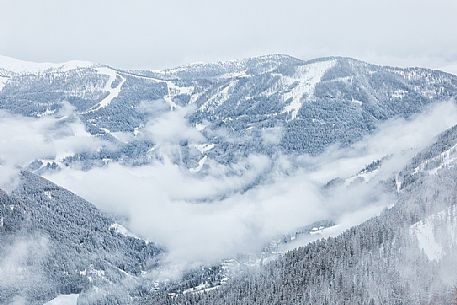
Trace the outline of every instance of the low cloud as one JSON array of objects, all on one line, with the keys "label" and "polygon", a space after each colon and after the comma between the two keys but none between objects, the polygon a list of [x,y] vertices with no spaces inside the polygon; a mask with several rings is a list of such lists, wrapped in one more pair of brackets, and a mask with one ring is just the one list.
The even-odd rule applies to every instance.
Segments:
[{"label": "low cloud", "polygon": [[[105,211],[128,217],[127,226],[135,233],[149,240],[158,242],[168,249],[167,261],[170,267],[181,269],[195,264],[216,262],[220,259],[258,251],[265,243],[281,234],[321,219],[332,219],[340,225],[340,230],[361,222],[394,203],[394,198],[378,186],[379,181],[390,177],[401,169],[412,156],[432,142],[436,135],[457,123],[457,109],[453,101],[436,105],[423,113],[408,119],[394,119],[380,124],[376,131],[348,148],[333,146],[320,155],[292,157],[278,154],[272,158],[261,155],[252,155],[235,164],[223,165],[210,159],[206,160],[207,174],[195,174],[176,164],[172,156],[183,141],[191,145],[204,142],[203,135],[186,121],[187,108],[179,108],[152,118],[137,136],[151,139],[160,148],[161,160],[148,165],[132,167],[115,163],[85,171],[67,167],[57,172],[46,174],[47,178],[87,199]],[[30,118],[0,112],[0,183],[2,188],[9,186],[18,169],[37,159],[53,160],[82,151],[95,151],[105,144],[86,132],[83,125],[69,107],[54,117]],[[365,183],[350,183],[353,176],[370,163],[385,158],[383,164],[372,180]],[[262,131],[262,142],[274,144],[281,138],[281,128]],[[347,180],[340,186],[323,190],[323,186],[336,176]]]},{"label": "low cloud", "polygon": [[[25,237],[18,237],[9,243],[6,239],[7,244],[2,245],[0,263],[0,289],[9,289],[19,291],[23,289],[32,287],[44,280],[43,274],[42,263],[48,253],[48,240],[42,236],[29,236]],[[18,296],[18,300],[21,300],[20,296]]]},{"label": "low cloud", "polygon": [[163,145],[168,144],[178,144],[182,141],[196,142],[204,139],[201,133],[194,128],[189,128],[186,116],[190,111],[192,107],[177,107],[174,111],[170,111],[158,117],[153,119],[147,124],[143,130],[144,133],[156,142]]},{"label": "low cloud", "polygon": [[[378,182],[399,171],[414,154],[432,142],[436,135],[457,123],[457,108],[453,102],[436,105],[428,111],[409,119],[394,119],[381,124],[377,131],[349,148],[340,149],[332,147],[318,157],[303,156],[296,159],[278,155],[274,161],[264,156],[252,156],[243,162],[229,166],[210,166],[207,176],[194,175],[166,160],[143,167],[131,167],[115,164],[85,172],[68,169],[46,176],[51,180],[71,190],[93,202],[102,209],[127,216],[129,229],[147,239],[161,243],[168,249],[168,263],[173,267],[215,262],[221,259],[259,250],[265,243],[280,234],[321,219],[333,219],[340,224],[340,230],[359,223],[377,214],[384,208],[394,203],[394,198],[378,186]],[[322,186],[328,181],[336,177],[345,178],[355,174],[371,162],[388,156],[375,178],[368,182],[337,187],[329,191],[323,191]],[[157,121],[155,126],[166,126],[171,129],[175,118],[170,114],[171,119]],[[157,138],[167,141],[171,131],[160,131]],[[212,198],[212,200],[196,204],[195,199]],[[189,134],[190,140],[199,140],[199,135]],[[189,129],[186,124],[177,130]],[[260,181],[259,185],[250,187]]]},{"label": "low cloud", "polygon": [[73,113],[73,109],[67,105],[54,117],[31,118],[13,114],[4,111],[0,111],[0,186],[4,189],[9,189],[13,186],[17,172],[31,162],[38,159],[43,160],[61,160],[65,157],[80,152],[97,150],[102,144],[102,142],[93,137],[86,131],[84,126],[80,121]]},{"label": "low cloud", "polygon": [[313,164],[322,170],[316,171],[315,179],[322,182],[336,176],[347,176],[375,160],[379,160],[386,156],[390,156],[383,167],[383,171],[386,171],[384,178],[400,168],[421,149],[433,143],[436,136],[445,130],[457,124],[457,107],[455,101],[449,101],[432,106],[427,110],[409,119],[397,118],[389,120],[379,124],[375,132],[354,144],[348,149],[339,149],[335,146],[330,148],[317,158],[305,159],[308,164]]}]

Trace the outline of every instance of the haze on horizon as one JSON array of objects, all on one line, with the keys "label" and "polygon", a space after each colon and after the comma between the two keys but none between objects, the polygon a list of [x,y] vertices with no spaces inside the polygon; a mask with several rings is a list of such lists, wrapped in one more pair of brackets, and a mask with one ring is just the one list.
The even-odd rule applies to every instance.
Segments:
[{"label": "haze on horizon", "polygon": [[240,0],[224,1],[197,0],[193,1],[173,0],[160,2],[143,0],[127,1],[114,0],[78,1],[45,0],[41,1],[13,0],[0,0],[0,54],[26,60],[41,62],[60,62],[77,59],[107,64],[115,67],[133,69],[160,69],[195,62],[206,62],[247,57],[275,53],[281,53],[304,59],[334,55],[358,58],[372,63],[403,66],[419,66],[440,69],[457,74],[457,41],[454,37],[457,26],[457,2],[453,0],[391,0],[381,1],[367,0],[311,1],[289,0],[281,2],[253,0],[248,2]]}]

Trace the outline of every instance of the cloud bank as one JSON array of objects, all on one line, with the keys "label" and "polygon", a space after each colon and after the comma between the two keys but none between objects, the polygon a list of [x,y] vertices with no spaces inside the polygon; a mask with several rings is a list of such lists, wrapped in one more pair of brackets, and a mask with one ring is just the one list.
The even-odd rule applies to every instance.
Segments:
[{"label": "cloud bank", "polygon": [[12,114],[4,111],[0,111],[0,187],[7,190],[13,187],[16,175],[19,170],[35,160],[61,160],[65,157],[80,152],[97,150],[103,143],[87,133],[84,126],[77,117],[72,114],[73,109],[66,104],[61,111],[54,117],[30,118]]},{"label": "cloud bank", "polygon": [[[394,197],[379,186],[378,182],[388,178],[401,169],[411,157],[421,149],[432,143],[436,135],[457,123],[457,109],[453,101],[437,105],[425,112],[410,119],[394,119],[381,124],[376,132],[366,137],[349,148],[332,147],[318,157],[305,156],[294,159],[279,155],[273,160],[261,155],[253,155],[238,164],[224,167],[218,165],[213,173],[209,168],[207,176],[195,175],[164,158],[163,162],[157,162],[146,166],[132,167],[116,164],[83,172],[69,168],[45,177],[71,190],[94,203],[103,210],[126,216],[128,220],[127,226],[135,233],[149,240],[159,242],[169,250],[166,260],[170,266],[190,266],[201,263],[212,263],[224,258],[257,251],[268,241],[280,234],[321,219],[334,219],[340,226],[340,230],[359,223],[372,216],[394,203]],[[347,183],[330,190],[323,191],[323,184],[336,177],[349,178],[373,161],[379,160],[388,156],[374,178],[364,183]],[[251,188],[245,188],[257,181],[262,182]],[[276,138],[267,134],[265,141]],[[170,139],[164,135],[163,142],[167,143]],[[208,201],[197,201],[203,198],[212,198]],[[192,134],[191,139],[199,139]]]}]

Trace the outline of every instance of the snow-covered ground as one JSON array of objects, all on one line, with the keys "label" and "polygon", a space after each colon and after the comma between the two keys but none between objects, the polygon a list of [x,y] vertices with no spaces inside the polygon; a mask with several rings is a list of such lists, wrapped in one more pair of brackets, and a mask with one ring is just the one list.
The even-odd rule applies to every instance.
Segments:
[{"label": "snow-covered ground", "polygon": [[55,298],[52,300],[44,304],[45,305],[77,305],[78,294],[73,294],[69,295],[60,295]]},{"label": "snow-covered ground", "polygon": [[[428,171],[429,174],[436,175],[438,171],[444,168],[450,168],[456,165],[457,161],[457,145],[455,145],[450,148],[439,155],[430,160],[426,161],[420,165],[415,169],[414,173],[421,171]],[[437,164],[437,166],[429,166],[432,164]]]},{"label": "snow-covered ground", "polygon": [[199,150],[202,154],[214,148],[216,146],[213,144],[196,144],[195,147],[198,151]]},{"label": "snow-covered ground", "polygon": [[7,82],[9,78],[5,76],[0,76],[0,92],[2,91]]},{"label": "snow-covered ground", "polygon": [[229,98],[232,91],[238,81],[234,80],[230,82],[231,83],[225,85],[220,88],[219,89],[217,93],[215,94],[210,98],[200,107],[200,111],[204,112],[208,111],[209,112],[214,112],[216,108],[220,106],[226,102]]},{"label": "snow-covered ground", "polygon": [[207,155],[203,156],[203,158],[199,160],[197,166],[193,168],[190,168],[189,171],[193,173],[196,173],[201,171],[203,167],[206,162],[208,157],[206,156]]},{"label": "snow-covered ground", "polygon": [[442,257],[444,253],[442,246],[438,242],[435,237],[433,228],[433,224],[429,222],[425,222],[421,221],[411,227],[411,230],[418,240],[419,246],[424,252],[429,259],[432,260],[439,261]]},{"label": "snow-covered ground", "polygon": [[170,106],[170,110],[175,110],[178,106],[175,102],[174,100],[176,96],[183,95],[187,95],[191,96],[195,88],[191,86],[187,87],[182,87],[178,86],[171,81],[166,81],[168,93],[167,94],[164,98],[165,102]]},{"label": "snow-covered ground", "polygon": [[125,236],[132,237],[137,239],[141,239],[141,238],[137,236],[129,230],[122,225],[115,223],[108,228],[111,230],[113,230],[118,233]]},{"label": "snow-covered ground", "polygon": [[369,182],[371,180],[375,177],[377,176],[379,170],[377,169],[376,169],[372,171],[364,171],[360,172],[357,174],[345,179],[345,183],[344,181],[345,186],[348,186],[357,181]]},{"label": "snow-covered ground", "polygon": [[454,246],[457,246],[457,206],[454,205],[438,213],[432,215],[423,220],[420,221],[410,227],[410,233],[417,238],[418,244],[425,254],[430,260],[439,261],[446,253],[446,248]]}]

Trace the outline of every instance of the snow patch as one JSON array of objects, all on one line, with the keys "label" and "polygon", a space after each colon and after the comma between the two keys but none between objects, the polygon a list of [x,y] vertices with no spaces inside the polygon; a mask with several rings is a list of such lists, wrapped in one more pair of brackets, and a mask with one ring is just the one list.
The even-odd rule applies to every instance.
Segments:
[{"label": "snow patch", "polygon": [[363,102],[355,99],[353,98],[352,97],[351,103],[355,104],[355,105],[360,107],[361,106],[363,105]]},{"label": "snow patch", "polygon": [[142,239],[141,238],[137,236],[130,231],[122,225],[115,223],[111,225],[110,224],[109,230],[114,230],[115,232],[124,236],[131,237],[138,239]]},{"label": "snow patch", "polygon": [[206,154],[203,158],[198,161],[198,165],[196,167],[192,168],[189,169],[190,172],[195,173],[199,172],[201,171],[203,167],[206,162],[207,158]]},{"label": "snow patch", "polygon": [[[127,80],[121,75],[116,74],[118,73],[116,71],[107,67],[96,68],[98,74],[108,75],[109,78],[105,86],[104,90],[110,92],[107,96],[95,106],[90,109],[88,113],[97,111],[108,106],[112,101],[112,100],[118,96],[124,83]],[[112,86],[118,75],[121,80],[118,85],[114,88]]]},{"label": "snow patch", "polygon": [[450,247],[457,247],[457,206],[454,205],[444,210],[430,216],[414,224],[410,228],[410,234],[416,237],[418,242],[419,248],[423,250],[425,254],[430,260],[439,261],[446,253],[446,249]]},{"label": "snow patch", "polygon": [[377,176],[378,172],[378,169],[374,169],[376,170],[368,171],[364,171],[360,172],[357,174],[346,179],[344,184],[345,186],[349,186],[350,185],[356,181],[360,180],[366,183],[373,179],[373,178]]},{"label": "snow patch", "polygon": [[79,294],[71,294],[69,295],[60,295],[55,298],[52,300],[44,304],[45,305],[77,305],[77,301]]},{"label": "snow patch", "polygon": [[104,132],[106,134],[111,134],[111,131],[109,129],[105,128],[102,128],[101,126],[100,130]]},{"label": "snow patch", "polygon": [[44,191],[44,195],[49,199],[52,199],[52,195],[51,191]]},{"label": "snow patch", "polygon": [[419,247],[423,250],[427,257],[431,260],[439,261],[443,255],[443,249],[439,243],[435,239],[433,227],[431,223],[421,222],[413,225],[411,229],[413,234],[418,239]]},{"label": "snow patch", "polygon": [[183,294],[194,293],[201,293],[209,290],[210,286],[207,282],[203,283],[202,283],[192,288],[187,289],[183,291]]},{"label": "snow patch", "polygon": [[37,117],[43,117],[54,114],[56,111],[56,109],[52,110],[48,109],[47,108],[44,112],[37,114]]},{"label": "snow patch", "polygon": [[247,77],[248,75],[245,70],[242,71],[239,71],[228,73],[223,74],[217,78],[221,79],[227,79],[238,78]]},{"label": "snow patch", "polygon": [[396,90],[392,92],[391,95],[392,98],[399,99],[403,98],[408,92],[404,90]]},{"label": "snow patch", "polygon": [[62,64],[57,64],[57,69],[62,72],[66,72],[69,71],[84,68],[89,68],[94,66],[94,64],[90,62],[84,61],[75,60],[71,60]]},{"label": "snow patch", "polygon": [[194,90],[193,86],[186,87],[182,87],[178,86],[171,81],[166,81],[168,93],[164,98],[165,102],[170,106],[170,110],[173,110],[177,108],[177,104],[173,101],[176,96],[183,95],[187,95],[191,96]]},{"label": "snow patch", "polygon": [[0,76],[0,92],[1,92],[9,79],[9,77],[4,76]]},{"label": "snow patch", "polygon": [[315,86],[319,83],[323,75],[337,63],[334,59],[329,61],[319,62],[298,67],[293,76],[291,77],[283,77],[282,82],[292,88],[283,95],[283,100],[286,102],[290,100],[292,101],[283,109],[282,113],[290,113],[292,118],[294,120],[303,104],[303,100],[312,96],[314,93]]},{"label": "snow patch", "polygon": [[199,123],[198,122],[195,126],[195,129],[196,127],[197,131],[201,131],[205,129],[206,127],[206,125]]},{"label": "snow patch", "polygon": [[457,143],[455,145],[439,154],[439,155],[432,158],[424,161],[415,168],[412,175],[422,172],[426,172],[430,175],[437,175],[438,171],[444,168],[451,168],[455,166],[457,162]]},{"label": "snow patch", "polygon": [[231,81],[227,84],[221,87],[217,93],[212,96],[201,106],[199,110],[203,112],[205,111],[208,112],[214,112],[216,108],[220,106],[226,102],[229,99],[230,95],[229,95],[235,86],[238,82],[237,80],[232,80],[234,81]]},{"label": "snow patch", "polygon": [[202,154],[214,148],[216,146],[213,144],[197,144],[196,143],[195,148],[201,152],[199,153],[203,153]]},{"label": "snow patch", "polygon": [[399,177],[398,173],[397,172],[395,179],[395,184],[397,193],[399,193],[402,185],[402,183]]}]

